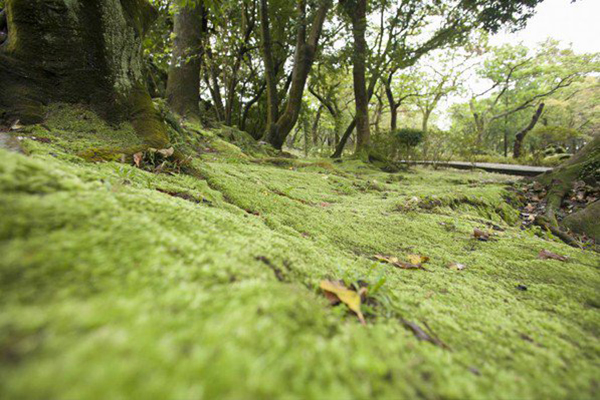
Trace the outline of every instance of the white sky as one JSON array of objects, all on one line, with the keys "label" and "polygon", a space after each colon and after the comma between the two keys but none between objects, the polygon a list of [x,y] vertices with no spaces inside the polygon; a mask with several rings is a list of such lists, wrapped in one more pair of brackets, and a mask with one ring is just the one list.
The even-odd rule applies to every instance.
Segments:
[{"label": "white sky", "polygon": [[526,28],[513,34],[501,33],[491,37],[491,44],[517,43],[522,42],[530,47],[551,37],[567,44],[572,43],[574,50],[579,53],[588,52],[600,52],[600,0],[580,0],[573,3],[569,0],[546,0],[536,8],[536,13],[529,21]]},{"label": "white sky", "polygon": [[[593,53],[600,52],[600,0],[579,0],[574,3],[569,0],[546,0],[536,8],[536,13],[528,22],[526,28],[514,33],[502,32],[490,37],[490,44],[499,45],[507,43],[514,44],[522,43],[529,47],[533,47],[537,44],[544,41],[549,37],[558,40],[566,46],[570,43],[576,53]],[[445,113],[452,104],[468,101],[470,95],[452,95],[439,105],[437,125],[444,129],[449,128],[450,123],[449,116]],[[478,93],[490,87],[484,82],[476,81],[471,81],[467,84]]]}]

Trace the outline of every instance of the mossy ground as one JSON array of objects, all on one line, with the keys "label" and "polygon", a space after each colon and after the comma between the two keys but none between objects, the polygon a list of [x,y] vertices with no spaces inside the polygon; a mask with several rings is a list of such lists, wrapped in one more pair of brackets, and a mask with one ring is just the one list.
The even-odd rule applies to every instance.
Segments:
[{"label": "mossy ground", "polygon": [[[51,143],[24,139],[25,156],[0,149],[0,398],[60,399],[365,398],[508,398],[597,398],[600,384],[600,283],[599,256],[516,227],[516,212],[502,200],[510,177],[476,172],[417,170],[389,175],[357,161],[331,162],[327,160],[257,160],[207,133],[185,145],[203,154],[191,162],[204,180],[185,174],[154,174],[120,162],[91,163],[76,155],[105,141],[106,126],[71,126],[73,120],[18,134],[22,136],[44,130]],[[320,280],[329,278],[368,282],[374,303],[365,307],[366,327],[343,307],[331,307],[318,290]],[[430,256],[429,272],[402,270],[370,260],[374,254],[396,255],[421,254]],[[420,341],[401,325],[400,318],[430,326],[450,350]],[[472,240],[473,229],[495,226],[503,229],[488,243]],[[570,257],[568,263],[536,258],[542,248]],[[446,268],[451,261],[467,265],[463,272]]]}]

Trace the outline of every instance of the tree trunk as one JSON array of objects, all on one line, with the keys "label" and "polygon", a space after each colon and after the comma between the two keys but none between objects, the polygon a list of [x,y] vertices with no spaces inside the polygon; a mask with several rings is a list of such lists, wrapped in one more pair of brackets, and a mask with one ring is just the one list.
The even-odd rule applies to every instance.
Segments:
[{"label": "tree trunk", "polygon": [[390,107],[391,120],[390,124],[391,132],[393,132],[397,131],[397,120],[398,112],[398,108],[395,104]]},{"label": "tree trunk", "polygon": [[422,125],[422,129],[423,133],[427,133],[428,129],[428,122],[431,114],[431,110],[426,110],[423,112]]},{"label": "tree trunk", "polygon": [[276,123],[279,115],[278,108],[279,103],[277,89],[276,71],[273,56],[272,42],[270,28],[268,0],[260,0],[260,7],[261,37],[261,47],[265,72],[267,99],[267,137],[276,136]]},{"label": "tree trunk", "polygon": [[318,129],[322,111],[323,107],[322,104],[318,109],[313,123],[312,130],[312,143],[315,148],[318,144]]},{"label": "tree trunk", "polygon": [[[350,137],[356,126],[357,121],[355,116],[345,131],[340,140],[337,144],[335,151],[330,158],[340,158],[347,142]],[[379,72],[375,71],[371,76],[367,92],[367,98],[369,102],[374,93],[377,82],[379,78]]]},{"label": "tree trunk", "polygon": [[149,145],[160,148],[166,146],[168,142],[165,127],[153,105],[145,85],[141,55],[141,39],[156,16],[156,10],[145,0],[6,0],[8,36],[0,48],[0,119],[9,122],[19,119],[23,123],[39,123],[44,117],[44,106],[52,102],[81,103],[89,105],[102,116],[115,122],[129,119],[138,133]]},{"label": "tree trunk", "polygon": [[356,118],[353,118],[353,119],[342,136],[342,137],[336,147],[335,151],[331,157],[334,158],[340,158],[342,154],[347,141],[350,137],[356,126]]},{"label": "tree trunk", "polygon": [[355,154],[359,155],[367,151],[370,144],[370,136],[369,115],[368,111],[369,103],[369,97],[367,93],[366,80],[366,65],[367,45],[365,37],[366,27],[366,16],[367,0],[357,0],[351,13],[352,27],[354,44],[353,63],[353,82],[355,98],[357,139],[356,143]]},{"label": "tree trunk", "polygon": [[545,173],[535,179],[547,187],[548,191],[546,196],[547,208],[546,218],[551,225],[559,226],[555,216],[555,211],[561,206],[563,199],[572,187],[575,180],[581,180],[592,186],[596,186],[600,185],[600,136],[598,133],[591,141],[572,157],[549,173]]},{"label": "tree trunk", "polygon": [[[315,13],[311,27],[311,31],[307,38],[306,5],[305,0],[300,0],[299,4],[300,20],[298,25],[296,49],[294,59],[291,83],[285,110],[277,120],[277,122],[268,128],[266,138],[276,149],[280,149],[296,123],[299,115],[302,104],[302,99],[307,79],[313,64],[320,36],[327,12],[331,4],[331,0],[323,0],[321,4]],[[266,2],[266,0],[261,0],[261,2]]]},{"label": "tree trunk", "polygon": [[521,155],[522,144],[524,139],[528,132],[534,128],[538,121],[543,111],[544,107],[544,103],[541,103],[538,107],[531,120],[529,124],[516,135],[515,140],[513,154],[513,158],[519,158]]},{"label": "tree trunk", "polygon": [[199,90],[200,80],[200,72],[202,60],[202,33],[201,24],[204,12],[204,6],[192,3],[180,8],[174,17],[174,31],[173,52],[167,86],[167,101],[173,111],[183,117],[197,120],[200,116],[199,102],[200,98]]}]

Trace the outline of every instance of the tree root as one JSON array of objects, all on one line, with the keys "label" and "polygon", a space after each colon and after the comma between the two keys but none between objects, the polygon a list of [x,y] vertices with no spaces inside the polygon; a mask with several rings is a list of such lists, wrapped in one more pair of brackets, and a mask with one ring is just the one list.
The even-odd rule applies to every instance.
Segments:
[{"label": "tree root", "polygon": [[[534,221],[535,224],[547,230],[567,244],[574,247],[582,248],[581,244],[574,238],[567,233],[561,230],[558,226],[554,225],[548,217],[542,216],[537,216]],[[552,216],[554,213],[552,210]]]}]

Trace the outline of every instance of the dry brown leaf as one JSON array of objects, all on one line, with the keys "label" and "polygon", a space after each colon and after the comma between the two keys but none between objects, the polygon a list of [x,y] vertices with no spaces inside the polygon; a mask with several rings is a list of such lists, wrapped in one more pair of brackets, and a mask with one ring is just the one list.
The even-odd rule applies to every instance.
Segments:
[{"label": "dry brown leaf", "polygon": [[392,264],[398,268],[403,269],[420,269],[427,270],[420,264],[415,264],[407,262],[399,261]]},{"label": "dry brown leaf", "polygon": [[481,241],[488,241],[490,237],[490,234],[477,228],[475,228],[473,234],[474,238]]},{"label": "dry brown leaf", "polygon": [[568,257],[556,254],[547,250],[541,250],[539,254],[538,253],[538,258],[543,260],[548,259],[552,259],[564,262],[568,260]]},{"label": "dry brown leaf", "polygon": [[[378,255],[373,256],[376,260],[388,263],[398,268],[403,269],[417,269],[428,270],[423,267],[421,262],[426,262],[430,259],[428,257],[418,256],[413,255],[409,256],[409,261],[413,256],[412,262],[406,262],[399,260],[397,257]],[[420,261],[416,263],[414,261]]]},{"label": "dry brown leaf", "polygon": [[331,301],[331,295],[334,295],[359,317],[360,322],[364,325],[366,324],[364,317],[361,311],[361,294],[353,290],[347,288],[344,284],[339,281],[333,281],[325,280],[320,282],[320,288],[326,293],[330,293],[326,297]]},{"label": "dry brown leaf", "polygon": [[141,162],[143,158],[143,154],[142,152],[138,152],[133,155],[133,159],[136,166],[137,167],[139,168],[141,164]]}]

